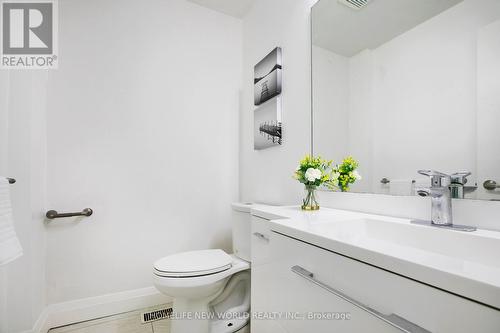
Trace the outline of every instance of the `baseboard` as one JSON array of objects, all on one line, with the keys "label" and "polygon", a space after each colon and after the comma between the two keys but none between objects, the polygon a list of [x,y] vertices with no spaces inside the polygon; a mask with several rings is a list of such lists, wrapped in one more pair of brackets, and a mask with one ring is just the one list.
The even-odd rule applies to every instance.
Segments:
[{"label": "baseboard", "polygon": [[24,333],[46,333],[49,329],[89,320],[95,319],[117,314],[136,310],[148,307],[171,302],[171,298],[158,292],[154,287],[144,288],[82,299],[49,305],[42,312],[35,324],[32,330]]}]

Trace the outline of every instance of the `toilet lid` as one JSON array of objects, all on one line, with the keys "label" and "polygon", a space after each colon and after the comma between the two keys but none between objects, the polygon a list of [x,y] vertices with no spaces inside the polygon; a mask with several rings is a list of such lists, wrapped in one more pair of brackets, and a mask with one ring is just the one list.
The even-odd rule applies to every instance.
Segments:
[{"label": "toilet lid", "polygon": [[154,268],[157,275],[168,277],[193,277],[217,273],[231,268],[232,257],[220,249],[216,249],[214,250],[206,250],[186,252],[176,254],[165,257],[159,260],[154,263]]}]

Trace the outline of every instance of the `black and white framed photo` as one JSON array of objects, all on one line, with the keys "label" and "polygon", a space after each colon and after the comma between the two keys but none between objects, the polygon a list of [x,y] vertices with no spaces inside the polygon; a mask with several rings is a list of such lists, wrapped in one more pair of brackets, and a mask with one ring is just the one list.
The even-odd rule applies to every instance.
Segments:
[{"label": "black and white framed photo", "polygon": [[282,144],[282,130],[281,107],[281,98],[279,96],[257,108],[254,112],[254,150],[260,150],[275,146]]},{"label": "black and white framed photo", "polygon": [[270,99],[280,94],[282,90],[282,52],[280,47],[277,47],[254,67],[254,105],[258,106]]}]

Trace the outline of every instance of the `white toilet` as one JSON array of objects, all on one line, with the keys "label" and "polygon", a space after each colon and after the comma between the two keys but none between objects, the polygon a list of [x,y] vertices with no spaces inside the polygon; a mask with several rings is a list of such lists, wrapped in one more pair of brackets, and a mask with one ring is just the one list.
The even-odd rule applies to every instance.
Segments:
[{"label": "white toilet", "polygon": [[250,311],[250,245],[251,221],[249,204],[233,204],[233,248],[234,254],[230,255],[219,249],[185,252],[172,255],[160,259],[154,263],[154,284],[159,291],[174,298],[173,307],[173,317],[171,321],[171,333],[249,333]]}]

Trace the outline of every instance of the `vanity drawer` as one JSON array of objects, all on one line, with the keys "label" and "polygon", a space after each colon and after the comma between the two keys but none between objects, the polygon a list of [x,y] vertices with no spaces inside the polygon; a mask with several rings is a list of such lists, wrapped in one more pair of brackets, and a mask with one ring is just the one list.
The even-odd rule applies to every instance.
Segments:
[{"label": "vanity drawer", "polygon": [[[289,332],[302,332],[306,331],[323,332],[402,332],[383,319],[385,315],[395,314],[403,320],[395,320],[411,328],[411,323],[424,329],[413,327],[410,332],[456,333],[461,332],[500,332],[500,311],[491,308],[418,282],[355,260],[276,233],[272,233],[270,247],[272,255],[272,265],[268,266],[269,287],[273,293],[270,306],[276,311],[291,313],[306,314],[313,312],[316,316],[323,315],[333,316],[332,312],[338,312],[338,316],[350,314],[349,320],[298,320],[294,318],[280,319],[281,325]],[[361,307],[370,307],[371,313]],[[393,321],[391,316],[387,321]],[[313,273],[311,278],[308,272]]]}]

